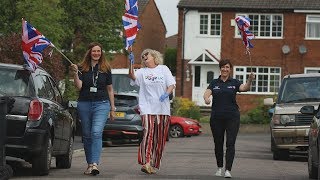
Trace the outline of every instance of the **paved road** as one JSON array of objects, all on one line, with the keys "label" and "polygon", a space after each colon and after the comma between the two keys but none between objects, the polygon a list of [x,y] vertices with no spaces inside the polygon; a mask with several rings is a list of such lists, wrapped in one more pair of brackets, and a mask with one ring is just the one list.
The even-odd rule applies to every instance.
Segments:
[{"label": "paved road", "polygon": [[[30,167],[17,167],[15,175],[11,179],[49,179],[47,180],[59,179],[150,179],[225,179],[223,178],[214,176],[216,165],[215,159],[213,155],[213,143],[211,135],[207,134],[201,134],[203,135],[187,138],[170,139],[166,146],[166,149],[162,163],[161,169],[157,174],[151,175],[146,175],[140,171],[140,167],[137,163],[137,151],[138,147],[134,145],[107,147],[103,149],[102,160],[100,167],[101,174],[96,177],[86,176],[82,174],[86,166],[83,151],[78,151],[74,154],[73,163],[71,169],[55,169],[54,161],[49,176],[39,177],[35,177],[30,174]],[[287,161],[276,161],[272,160],[272,156],[269,145],[270,137],[266,132],[262,134],[240,134],[237,141],[236,156],[232,171],[233,179],[258,180],[258,179],[267,180],[301,180],[308,179],[307,168],[307,162],[305,157],[292,157]],[[81,139],[77,139],[78,143]]]}]

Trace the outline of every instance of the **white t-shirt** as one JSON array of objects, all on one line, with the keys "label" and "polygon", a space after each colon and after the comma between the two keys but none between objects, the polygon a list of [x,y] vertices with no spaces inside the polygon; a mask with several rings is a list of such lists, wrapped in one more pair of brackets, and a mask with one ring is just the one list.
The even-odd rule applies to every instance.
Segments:
[{"label": "white t-shirt", "polygon": [[166,92],[168,86],[176,84],[171,72],[167,66],[163,65],[159,65],[154,68],[144,68],[138,69],[135,73],[136,79],[130,81],[131,86],[136,85],[140,87],[139,94],[139,106],[141,115],[149,114],[156,115],[170,115],[170,104],[169,97],[162,102],[159,100],[160,96]]}]

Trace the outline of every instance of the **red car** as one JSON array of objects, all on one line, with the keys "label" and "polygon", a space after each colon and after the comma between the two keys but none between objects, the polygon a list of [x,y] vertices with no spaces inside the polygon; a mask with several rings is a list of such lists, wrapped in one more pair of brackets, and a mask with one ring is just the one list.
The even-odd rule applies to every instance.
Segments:
[{"label": "red car", "polygon": [[169,132],[170,137],[175,138],[179,137],[188,136],[189,137],[193,135],[197,135],[201,134],[202,130],[201,131],[201,126],[197,120],[192,119],[183,117],[175,116],[171,116]]}]

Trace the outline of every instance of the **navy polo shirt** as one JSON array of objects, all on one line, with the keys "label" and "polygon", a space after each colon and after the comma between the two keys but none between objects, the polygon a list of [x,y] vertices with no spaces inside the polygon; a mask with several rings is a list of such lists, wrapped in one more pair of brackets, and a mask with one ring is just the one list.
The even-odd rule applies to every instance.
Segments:
[{"label": "navy polo shirt", "polygon": [[236,95],[239,90],[241,83],[238,79],[228,78],[225,82],[221,80],[219,75],[219,78],[217,79],[212,80],[207,89],[210,89],[212,92],[212,113],[218,115],[223,115],[227,113],[237,113],[239,112],[239,108],[236,101]]},{"label": "navy polo shirt", "polygon": [[[97,65],[93,68],[89,68],[91,69],[87,72],[83,72],[82,70],[82,74],[78,73],[79,77],[79,78],[82,82],[82,87],[80,91],[78,101],[98,101],[109,100],[108,92],[107,91],[106,86],[112,84],[112,76],[111,72],[107,72],[103,73],[101,72],[98,73],[98,69],[98,65]],[[97,92],[90,92],[90,87],[94,87],[93,78],[96,77],[97,73],[98,75],[96,86],[97,90]]]}]

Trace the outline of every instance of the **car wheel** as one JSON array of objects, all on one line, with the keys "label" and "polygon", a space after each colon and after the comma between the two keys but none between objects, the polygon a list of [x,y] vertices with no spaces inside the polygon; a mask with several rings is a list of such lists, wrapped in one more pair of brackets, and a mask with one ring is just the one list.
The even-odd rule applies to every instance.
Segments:
[{"label": "car wheel", "polygon": [[56,159],[56,167],[58,168],[65,169],[69,169],[71,166],[72,162],[73,150],[74,139],[71,135],[69,139],[69,144],[68,149],[66,154],[57,156]]},{"label": "car wheel", "polygon": [[181,126],[177,124],[170,126],[169,130],[170,136],[170,137],[174,138],[183,137],[184,135],[184,134],[183,130]]},{"label": "car wheel", "polygon": [[272,152],[276,149],[274,140],[272,136],[271,137],[271,150]]},{"label": "car wheel", "polygon": [[313,159],[310,145],[309,144],[308,155],[308,168],[309,178],[313,179],[317,179],[318,175],[318,168],[314,166],[312,159]]},{"label": "car wheel", "polygon": [[289,152],[288,150],[276,149],[276,147],[273,151],[273,159],[276,160],[287,160],[289,157]]},{"label": "car wheel", "polygon": [[0,178],[3,179],[1,178],[5,179],[9,179],[11,178],[13,174],[13,170],[12,170],[11,166],[6,164],[7,165],[1,166],[0,167]]},{"label": "car wheel", "polygon": [[32,166],[32,173],[35,175],[48,175],[51,164],[52,154],[52,142],[51,137],[52,136],[48,135],[44,145],[45,148],[42,149],[38,156],[33,157]]}]

